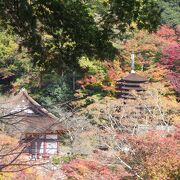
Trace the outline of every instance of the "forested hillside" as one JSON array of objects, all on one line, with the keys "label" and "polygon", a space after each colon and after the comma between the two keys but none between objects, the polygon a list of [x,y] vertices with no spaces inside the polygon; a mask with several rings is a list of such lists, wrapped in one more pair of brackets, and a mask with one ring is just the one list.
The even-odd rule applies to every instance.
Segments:
[{"label": "forested hillside", "polygon": [[[89,180],[110,179],[114,180],[125,179],[180,179],[180,174],[180,108],[179,104],[180,98],[180,0],[62,0],[48,0],[44,1],[38,0],[0,0],[0,7],[0,180],[18,178],[23,179],[64,179]],[[45,161],[27,162],[27,158],[22,149],[16,149],[19,139],[11,135],[7,129],[11,129],[14,124],[10,122],[13,111],[6,115],[2,105],[6,100],[19,92],[22,88],[26,89],[30,96],[56,116],[59,122],[63,122],[67,132],[60,137],[60,147],[62,154],[56,155]],[[148,80],[141,95],[134,91],[130,92],[133,99],[124,99],[117,97],[117,80],[127,76],[131,71],[131,52],[135,53],[135,72]]]}]

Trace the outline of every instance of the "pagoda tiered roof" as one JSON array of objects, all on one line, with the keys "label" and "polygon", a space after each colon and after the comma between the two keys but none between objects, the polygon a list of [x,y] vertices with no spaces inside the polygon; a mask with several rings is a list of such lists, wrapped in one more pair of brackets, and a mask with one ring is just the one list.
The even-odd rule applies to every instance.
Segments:
[{"label": "pagoda tiered roof", "polygon": [[133,90],[137,91],[138,92],[144,91],[143,87],[141,85],[148,81],[148,79],[139,75],[136,73],[131,73],[119,80],[117,80],[116,87],[116,91],[117,89],[116,93],[118,97],[127,98],[132,98],[131,94],[130,96],[130,91]]},{"label": "pagoda tiered roof", "polygon": [[147,81],[147,78],[141,76],[136,73],[131,73],[121,79],[120,81],[129,82],[127,83],[132,82],[133,84],[133,82],[137,83],[139,83],[137,82],[142,83]]}]

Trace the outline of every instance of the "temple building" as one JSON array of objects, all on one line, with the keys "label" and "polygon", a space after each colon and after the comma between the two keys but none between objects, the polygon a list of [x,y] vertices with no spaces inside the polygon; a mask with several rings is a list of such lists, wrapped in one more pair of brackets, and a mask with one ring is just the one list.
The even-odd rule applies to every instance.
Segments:
[{"label": "temple building", "polygon": [[144,91],[144,88],[141,86],[148,81],[148,79],[137,74],[134,69],[135,69],[134,64],[134,54],[133,52],[131,56],[132,62],[131,69],[131,73],[130,73],[126,76],[119,80],[117,80],[116,84],[116,88],[117,92],[116,90],[117,97],[126,98],[133,98],[130,92],[133,90],[137,91],[135,92],[140,92]]},{"label": "temple building", "polygon": [[32,159],[47,158],[55,154],[59,154],[59,136],[66,131],[59,119],[45,109],[33,99],[30,97],[25,89],[22,89],[17,95],[11,98],[0,104],[1,108],[1,111],[3,111],[4,117],[4,122],[8,124],[5,130],[8,134],[13,135],[17,138],[19,138],[19,144],[26,146],[24,153],[27,153]]}]

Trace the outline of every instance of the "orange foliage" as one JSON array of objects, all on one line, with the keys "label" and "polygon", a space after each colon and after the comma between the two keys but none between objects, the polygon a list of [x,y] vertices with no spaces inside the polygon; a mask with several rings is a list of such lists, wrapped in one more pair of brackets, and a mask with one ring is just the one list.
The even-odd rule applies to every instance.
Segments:
[{"label": "orange foliage", "polygon": [[115,60],[117,61],[108,62],[110,61],[106,61],[101,65],[105,68],[105,72],[99,72],[93,75],[86,74],[82,79],[77,81],[77,82],[81,87],[83,89],[87,88],[87,86],[98,86],[102,88],[102,90],[107,91],[115,91],[115,88],[116,80],[122,77],[124,74],[121,69],[119,61]]},{"label": "orange foliage", "polygon": [[139,74],[141,74],[146,77],[148,78],[153,82],[160,82],[164,81],[166,75],[168,71],[166,71],[168,70],[162,67],[153,67],[155,68],[151,68],[143,72],[139,72]]},{"label": "orange foliage", "polygon": [[177,37],[174,30],[166,25],[163,26],[162,26],[157,30],[158,31],[151,34],[144,30],[139,31],[136,33],[135,34],[133,38],[128,40],[122,47],[122,49],[121,53],[122,57],[121,59],[123,59],[128,62],[130,62],[130,55],[132,51],[136,51],[135,52],[137,55],[136,61],[137,63],[142,65],[145,64],[153,64],[155,60],[156,61],[159,60],[157,56],[159,52],[160,54],[164,48],[170,45],[176,45],[177,43]]},{"label": "orange foliage", "polygon": [[103,179],[116,180],[120,180],[122,177],[129,176],[131,175],[125,171],[122,167],[117,167],[117,169],[113,171],[106,165],[102,165],[102,164],[96,161],[88,160],[83,160],[77,159],[72,161],[68,164],[64,164],[63,167],[63,169],[67,177],[71,179],[78,180],[85,180],[83,179],[92,180],[90,179],[96,180]]},{"label": "orange foliage", "polygon": [[179,127],[177,127],[177,129],[175,133],[170,133],[168,134],[162,131],[154,131],[150,132],[144,136],[131,136],[127,137],[130,143],[133,150],[133,154],[132,154],[127,157],[126,157],[128,162],[132,164],[134,169],[139,172],[142,176],[147,178],[148,179],[159,179],[163,180],[170,179],[179,179],[180,177],[180,169],[179,171],[180,163],[180,156],[178,152],[180,151],[180,147],[179,140],[180,134]]}]

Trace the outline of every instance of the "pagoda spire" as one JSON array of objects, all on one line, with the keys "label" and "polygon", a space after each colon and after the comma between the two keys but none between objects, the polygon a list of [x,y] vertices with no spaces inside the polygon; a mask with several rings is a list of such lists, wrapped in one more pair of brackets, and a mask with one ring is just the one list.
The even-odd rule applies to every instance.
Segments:
[{"label": "pagoda spire", "polygon": [[24,87],[20,89],[20,92],[25,92],[26,90]]},{"label": "pagoda spire", "polygon": [[135,59],[134,61],[135,57],[134,51],[132,51],[131,56],[131,73],[135,73]]}]

